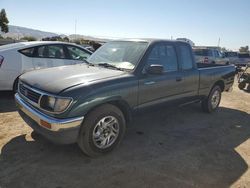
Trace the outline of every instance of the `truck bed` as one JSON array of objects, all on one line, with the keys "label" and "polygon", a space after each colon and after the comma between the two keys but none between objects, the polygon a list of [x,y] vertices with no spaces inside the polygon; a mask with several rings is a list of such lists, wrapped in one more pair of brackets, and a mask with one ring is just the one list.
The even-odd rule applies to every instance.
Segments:
[{"label": "truck bed", "polygon": [[199,72],[200,77],[199,88],[199,94],[201,95],[209,93],[209,90],[210,92],[212,86],[211,83],[221,82],[221,83],[223,86],[224,91],[226,91],[230,89],[234,81],[235,70],[235,66],[233,65],[227,65],[215,64],[211,64],[197,63],[197,67]]},{"label": "truck bed", "polygon": [[197,67],[198,69],[201,68],[206,68],[219,67],[227,66],[229,65],[217,64],[211,64],[201,63],[197,63]]}]

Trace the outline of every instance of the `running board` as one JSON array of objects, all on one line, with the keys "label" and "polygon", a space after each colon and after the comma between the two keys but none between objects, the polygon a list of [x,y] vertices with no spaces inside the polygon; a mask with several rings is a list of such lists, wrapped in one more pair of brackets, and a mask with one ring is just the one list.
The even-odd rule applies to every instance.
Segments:
[{"label": "running board", "polygon": [[185,103],[184,103],[178,106],[180,107],[185,106],[190,104],[197,103],[201,101],[202,100],[199,99],[192,101]]}]

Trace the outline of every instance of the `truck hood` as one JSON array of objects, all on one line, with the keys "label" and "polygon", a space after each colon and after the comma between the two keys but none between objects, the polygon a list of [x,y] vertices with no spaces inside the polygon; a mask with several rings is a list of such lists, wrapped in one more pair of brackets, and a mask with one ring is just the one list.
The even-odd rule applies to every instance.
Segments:
[{"label": "truck hood", "polygon": [[52,68],[38,70],[25,73],[20,78],[21,81],[37,89],[50,93],[57,94],[66,89],[80,84],[87,84],[95,81],[112,78],[113,77],[117,77],[128,73],[122,71],[110,69],[99,67],[89,66],[85,64],[79,64],[81,65],[76,65],[56,67]]}]

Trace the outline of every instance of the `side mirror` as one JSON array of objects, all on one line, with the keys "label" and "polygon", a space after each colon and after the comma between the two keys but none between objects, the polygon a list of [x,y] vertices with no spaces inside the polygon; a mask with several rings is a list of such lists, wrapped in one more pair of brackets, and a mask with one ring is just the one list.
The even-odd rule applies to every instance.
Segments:
[{"label": "side mirror", "polygon": [[147,73],[152,74],[162,74],[164,69],[165,68],[161,65],[157,64],[153,64],[149,66],[146,70]]}]

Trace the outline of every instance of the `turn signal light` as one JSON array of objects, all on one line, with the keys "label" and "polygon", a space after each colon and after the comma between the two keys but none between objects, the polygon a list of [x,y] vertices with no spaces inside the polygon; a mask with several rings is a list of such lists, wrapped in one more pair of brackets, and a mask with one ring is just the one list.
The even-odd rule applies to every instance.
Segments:
[{"label": "turn signal light", "polygon": [[40,124],[44,127],[49,128],[47,129],[51,129],[51,124],[43,120],[40,120]]}]

